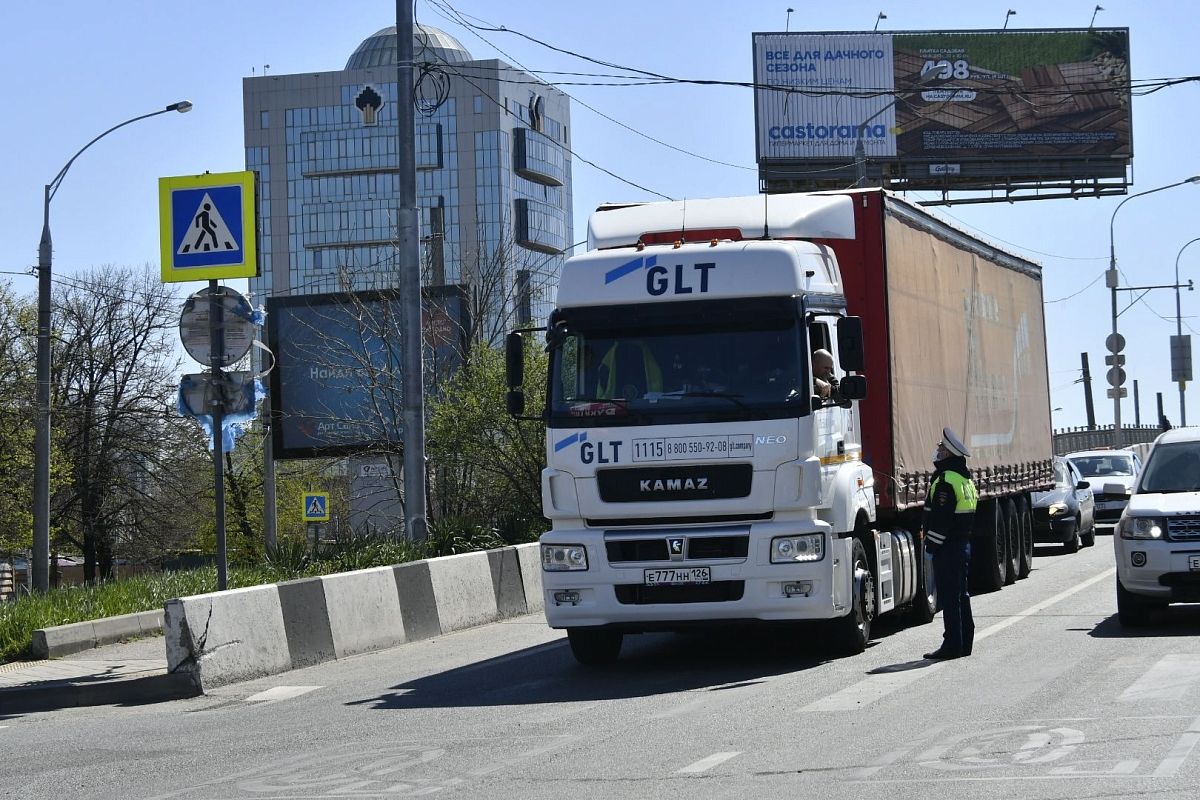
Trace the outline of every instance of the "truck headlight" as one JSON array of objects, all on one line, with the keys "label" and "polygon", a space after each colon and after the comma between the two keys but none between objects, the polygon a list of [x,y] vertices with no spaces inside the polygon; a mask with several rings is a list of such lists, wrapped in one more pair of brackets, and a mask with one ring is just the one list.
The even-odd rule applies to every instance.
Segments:
[{"label": "truck headlight", "polygon": [[1058,516],[1067,513],[1068,508],[1065,503],[1057,502],[1049,506],[1048,512],[1050,516]]},{"label": "truck headlight", "polygon": [[555,545],[541,544],[542,565],[543,571],[584,571],[588,569],[588,565],[585,546],[579,545]]},{"label": "truck headlight", "polygon": [[808,534],[774,538],[771,543],[771,563],[788,563],[820,561],[824,555],[824,534],[820,533]]},{"label": "truck headlight", "polygon": [[1120,534],[1122,538],[1131,539],[1147,539],[1156,540],[1165,538],[1167,528],[1166,519],[1158,517],[1131,517],[1127,516],[1120,522]]}]

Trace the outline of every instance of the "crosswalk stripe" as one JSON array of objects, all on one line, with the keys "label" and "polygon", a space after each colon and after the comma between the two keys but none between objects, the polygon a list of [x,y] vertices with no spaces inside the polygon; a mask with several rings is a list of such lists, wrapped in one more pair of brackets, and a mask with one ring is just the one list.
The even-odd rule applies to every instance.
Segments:
[{"label": "crosswalk stripe", "polygon": [[692,764],[678,770],[676,774],[692,774],[706,771],[739,755],[742,751],[735,751],[731,752],[719,752],[697,761]]},{"label": "crosswalk stripe", "polygon": [[1168,654],[1161,659],[1120,695],[1119,702],[1171,701],[1183,699],[1194,684],[1200,680],[1200,654]]},{"label": "crosswalk stripe", "polygon": [[245,702],[252,703],[259,703],[276,701],[294,698],[321,688],[321,686],[278,686],[255,694],[245,698]]},{"label": "crosswalk stripe", "polygon": [[1196,718],[1186,732],[1182,734],[1175,744],[1152,774],[1152,777],[1170,777],[1174,775],[1200,741],[1200,718]]}]

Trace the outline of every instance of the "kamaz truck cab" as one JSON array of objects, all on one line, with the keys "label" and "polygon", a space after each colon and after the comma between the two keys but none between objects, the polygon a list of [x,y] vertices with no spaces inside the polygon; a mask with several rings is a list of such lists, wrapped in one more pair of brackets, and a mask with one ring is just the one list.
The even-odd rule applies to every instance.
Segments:
[{"label": "kamaz truck cab", "polygon": [[[836,641],[850,653],[864,649],[874,616],[911,601],[919,590],[918,544],[907,530],[877,531],[874,475],[862,457],[858,402],[867,392],[860,320],[847,314],[839,267],[831,248],[808,239],[854,238],[854,214],[849,196],[786,195],[659,203],[600,209],[589,222],[589,252],[566,261],[546,333],[550,362],[545,419],[547,467],[542,476],[543,511],[553,527],[540,538],[546,615],[550,626],[567,630],[573,653],[584,664],[616,659],[625,633],[679,629],[699,624],[827,620]],[[509,412],[523,412],[521,333],[509,338]],[[821,387],[813,366],[815,351],[831,354],[834,370]]]}]

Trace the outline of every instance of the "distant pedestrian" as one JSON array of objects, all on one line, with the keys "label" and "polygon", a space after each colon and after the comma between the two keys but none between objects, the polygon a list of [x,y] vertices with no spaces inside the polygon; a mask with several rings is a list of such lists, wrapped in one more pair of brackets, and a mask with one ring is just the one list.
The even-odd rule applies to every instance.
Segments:
[{"label": "distant pedestrian", "polygon": [[937,660],[952,659],[970,655],[973,647],[974,625],[968,589],[968,572],[971,551],[970,542],[978,495],[966,464],[969,451],[951,429],[946,427],[933,458],[936,472],[931,482],[924,508],[924,540],[926,550],[932,554],[936,591],[943,613],[944,634],[941,646],[923,657]]}]

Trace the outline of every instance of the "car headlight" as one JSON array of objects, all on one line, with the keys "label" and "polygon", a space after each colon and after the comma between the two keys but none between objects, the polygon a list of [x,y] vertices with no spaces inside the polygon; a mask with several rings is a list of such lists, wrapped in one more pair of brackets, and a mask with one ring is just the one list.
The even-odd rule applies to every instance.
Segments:
[{"label": "car headlight", "polygon": [[1048,510],[1049,516],[1058,516],[1067,513],[1068,509],[1067,505],[1061,502],[1057,502],[1050,505]]},{"label": "car headlight", "polygon": [[788,563],[820,561],[824,555],[824,534],[820,533],[808,534],[774,538],[771,543],[771,563]]},{"label": "car headlight", "polygon": [[1131,539],[1165,539],[1167,528],[1166,519],[1158,517],[1127,516],[1120,522],[1120,534],[1122,538]]},{"label": "car headlight", "polygon": [[579,545],[556,545],[542,544],[541,548],[542,558],[542,567],[544,571],[584,571],[588,569],[588,565],[585,546]]}]

